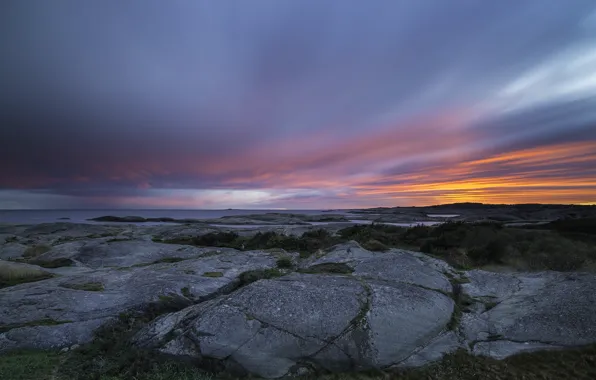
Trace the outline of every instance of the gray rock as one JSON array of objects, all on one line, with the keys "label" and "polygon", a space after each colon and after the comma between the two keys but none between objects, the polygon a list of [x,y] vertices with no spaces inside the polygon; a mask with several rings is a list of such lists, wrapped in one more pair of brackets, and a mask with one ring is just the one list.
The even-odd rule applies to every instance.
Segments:
[{"label": "gray rock", "polygon": [[452,331],[449,331],[438,336],[430,342],[398,365],[400,367],[418,367],[441,359],[445,354],[453,352],[459,349],[466,348],[462,343],[456,333]]},{"label": "gray rock", "polygon": [[61,258],[67,258],[82,265],[93,268],[116,267],[126,267],[150,264],[167,258],[182,259],[196,258],[208,254],[218,254],[224,252],[235,252],[235,250],[222,248],[200,248],[191,246],[157,243],[149,241],[136,240],[110,241],[101,239],[90,241],[79,241],[62,244],[55,246],[49,251],[38,257],[39,261],[50,261]]},{"label": "gray rock", "polygon": [[441,261],[433,259],[427,260],[421,259],[419,255],[409,251],[395,249],[388,252],[371,252],[364,249],[357,242],[353,241],[346,244],[341,244],[337,246],[330,252],[310,263],[311,266],[326,263],[345,263],[354,269],[353,275],[366,279],[383,281],[408,283],[445,292],[451,292],[452,286],[448,279],[443,272],[447,270],[443,266],[435,264],[431,261]]},{"label": "gray rock", "polygon": [[0,259],[5,260],[22,258],[24,253],[28,246],[18,243],[8,243],[0,246]]},{"label": "gray rock", "polygon": [[[242,366],[245,371],[270,378],[286,375],[293,369],[298,371],[301,363],[308,363],[335,371],[363,368],[385,367],[405,359],[421,346],[425,345],[444,329],[452,314],[453,301],[442,293],[397,281],[391,285],[364,280],[353,276],[314,274],[292,274],[275,280],[259,281],[206,306],[195,306],[193,311],[186,310],[167,316],[151,324],[137,336],[137,341],[146,346],[161,347],[162,351],[170,354],[179,353],[232,361]],[[183,331],[178,335],[171,333],[175,331]]]},{"label": "gray rock", "polygon": [[524,351],[549,347],[560,347],[596,343],[596,315],[594,308],[596,301],[596,276],[589,274],[566,274],[554,272],[511,274],[499,274],[480,271],[472,271],[468,273],[471,282],[462,286],[468,294],[482,300],[491,300],[495,306],[487,310],[483,309],[463,316],[460,330],[465,338],[473,348],[473,352],[501,358]]},{"label": "gray rock", "polygon": [[[0,331],[9,330],[0,335],[0,352],[15,348],[55,348],[58,343],[65,346],[85,342],[87,335],[80,335],[81,323],[96,320],[106,320],[126,311],[142,308],[149,303],[158,302],[164,297],[174,296],[187,298],[189,303],[207,300],[235,289],[239,283],[238,276],[245,271],[274,267],[276,260],[274,256],[262,251],[253,251],[240,254],[234,252],[173,263],[165,263],[125,269],[101,269],[82,274],[70,275],[0,289]],[[99,283],[104,289],[99,291],[76,290],[86,283]],[[53,330],[59,331],[64,340],[35,338],[39,336],[50,336]]]},{"label": "gray rock", "polygon": [[98,328],[112,320],[112,318],[101,318],[78,322],[65,322],[54,325],[42,325],[29,327],[15,328],[5,333],[0,334],[0,353],[4,351],[18,349],[52,349],[67,348],[71,346],[72,342],[87,343],[93,339],[94,333]]},{"label": "gray rock", "polygon": [[[418,366],[439,359],[444,354],[460,348],[499,359],[521,352],[543,349],[556,349],[596,342],[596,276],[591,274],[535,273],[494,273],[477,270],[460,273],[444,262],[419,253],[395,249],[384,252],[369,252],[355,242],[338,245],[326,252],[322,251],[298,263],[301,269],[323,264],[340,264],[351,269],[348,274],[326,273],[291,273],[281,277],[241,286],[240,275],[249,270],[274,268],[280,255],[289,255],[296,263],[299,255],[278,250],[240,252],[232,249],[206,248],[156,243],[151,238],[193,236],[212,231],[235,231],[244,236],[264,230],[296,235],[316,227],[303,225],[258,227],[238,229],[193,225],[139,226],[129,225],[109,226],[54,223],[34,226],[0,226],[4,244],[0,248],[0,255],[13,255],[27,245],[48,244],[52,249],[36,258],[42,261],[70,258],[75,266],[50,269],[28,266],[30,270],[51,272],[54,278],[0,289],[0,352],[13,349],[43,348],[68,349],[91,340],[94,331],[120,314],[174,297],[189,306],[177,312],[160,316],[141,330],[134,338],[136,344],[175,356],[219,361],[226,368],[270,378],[308,373],[321,368],[331,371]],[[457,277],[470,280],[461,286],[463,296],[471,299],[472,305],[465,307],[455,330],[446,329],[455,312],[452,280]],[[265,216],[268,223],[287,218],[305,221],[295,216]],[[336,224],[324,227],[332,231],[342,227]]]},{"label": "gray rock", "polygon": [[545,350],[561,349],[565,347],[553,345],[534,342],[522,342],[500,341],[487,341],[485,342],[479,342],[474,346],[473,353],[477,355],[488,356],[497,359],[503,359],[509,356],[521,353]]},{"label": "gray rock", "polygon": [[400,283],[390,286],[371,283],[372,303],[368,319],[369,347],[373,354],[372,361],[377,368],[386,367],[404,360],[412,354],[418,347],[425,346],[444,330],[452,315],[454,304],[452,299],[438,292]]}]

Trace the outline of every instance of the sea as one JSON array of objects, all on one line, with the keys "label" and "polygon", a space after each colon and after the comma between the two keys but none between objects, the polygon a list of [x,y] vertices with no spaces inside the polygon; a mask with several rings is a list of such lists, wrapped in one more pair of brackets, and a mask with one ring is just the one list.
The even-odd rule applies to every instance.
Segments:
[{"label": "sea", "polygon": [[323,210],[257,210],[237,209],[215,210],[196,210],[136,209],[64,209],[60,210],[0,210],[0,223],[21,224],[34,224],[58,222],[83,223],[105,223],[91,221],[90,219],[102,216],[116,216],[120,217],[131,216],[135,216],[147,218],[156,218],[165,217],[177,219],[213,219],[225,216],[234,216],[271,213],[306,214],[310,215],[327,214],[331,213],[336,214],[344,214],[348,211],[335,211],[331,212]]},{"label": "sea", "polygon": [[[361,224],[370,224],[371,220],[361,220],[358,214],[351,214],[349,210],[280,210],[276,209],[262,210],[235,209],[217,210],[169,210],[161,209],[157,210],[129,209],[63,209],[61,210],[0,210],[0,224],[35,224],[61,222],[75,223],[106,224],[105,222],[96,222],[89,219],[104,216],[135,216],[147,218],[156,218],[165,217],[177,219],[214,219],[226,216],[237,216],[255,214],[277,213],[298,214],[315,215],[336,214],[345,215],[351,222]],[[408,226],[419,224],[433,225],[438,222],[421,221],[410,223],[386,223],[391,225]],[[166,223],[138,223],[144,225],[157,225]],[[316,225],[327,224],[323,222],[315,222]]]}]

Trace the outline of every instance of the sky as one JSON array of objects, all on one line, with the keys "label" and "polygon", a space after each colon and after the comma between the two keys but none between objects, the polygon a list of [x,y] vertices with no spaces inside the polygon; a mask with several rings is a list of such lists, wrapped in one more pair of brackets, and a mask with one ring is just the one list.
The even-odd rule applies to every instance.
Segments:
[{"label": "sky", "polygon": [[596,203],[596,1],[590,0],[170,0],[2,0],[0,10],[0,209],[75,208],[170,208],[174,209],[269,208],[314,209],[425,205],[460,202],[509,203]]}]

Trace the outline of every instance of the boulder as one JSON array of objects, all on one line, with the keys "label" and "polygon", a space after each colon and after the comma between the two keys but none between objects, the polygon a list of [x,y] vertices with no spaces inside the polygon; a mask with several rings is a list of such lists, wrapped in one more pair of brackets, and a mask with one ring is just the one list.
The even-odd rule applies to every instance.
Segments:
[{"label": "boulder", "polygon": [[446,292],[452,288],[444,274],[426,266],[424,262],[404,252],[380,254],[374,254],[350,244],[337,247],[324,258],[314,262],[310,269],[333,268],[317,266],[326,263],[343,263],[352,269],[353,274],[329,273],[295,273],[276,279],[259,281],[209,303],[163,317],[152,323],[137,335],[136,340],[141,345],[155,348],[167,354],[222,360],[227,367],[240,367],[246,372],[269,378],[274,378],[296,373],[312,368],[340,371],[359,369],[382,368],[400,363],[445,331],[454,311],[454,302]]},{"label": "boulder", "polygon": [[25,245],[18,243],[8,243],[0,246],[0,259],[4,260],[17,259],[22,258],[24,253],[28,247]]},{"label": "boulder", "polygon": [[485,307],[474,312],[462,320],[462,332],[475,353],[501,358],[521,352],[547,348],[556,348],[577,346],[596,342],[596,315],[594,305],[596,305],[596,275],[585,273],[565,273],[555,272],[499,274],[475,270],[468,273],[470,283],[463,285],[464,291],[470,296],[482,301]]}]

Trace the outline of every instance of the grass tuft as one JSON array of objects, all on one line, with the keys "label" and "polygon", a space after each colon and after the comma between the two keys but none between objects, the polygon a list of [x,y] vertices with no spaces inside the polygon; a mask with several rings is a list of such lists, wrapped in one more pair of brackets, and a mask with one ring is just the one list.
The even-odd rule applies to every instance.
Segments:
[{"label": "grass tuft", "polygon": [[289,269],[293,267],[293,263],[291,258],[286,256],[278,259],[276,263],[278,268],[287,269]]},{"label": "grass tuft", "polygon": [[55,276],[54,275],[34,266],[18,263],[0,260],[0,288],[12,286],[24,283],[33,282],[51,278]]},{"label": "grass tuft", "polygon": [[35,246],[29,247],[24,251],[23,256],[25,258],[34,258],[39,256],[47,252],[52,248],[46,245],[37,245]]},{"label": "grass tuft", "polygon": [[192,298],[192,294],[189,287],[185,287],[181,288],[181,293],[184,297],[188,298]]},{"label": "grass tuft", "polygon": [[247,271],[240,274],[239,278],[241,285],[247,285],[253,282],[263,279],[270,279],[280,277],[284,275],[278,268],[274,268],[272,269],[263,269]]},{"label": "grass tuft", "polygon": [[28,261],[30,263],[45,268],[55,268],[72,266],[74,263],[71,259],[65,258],[56,258],[58,259],[48,260],[42,260],[36,259]]}]

